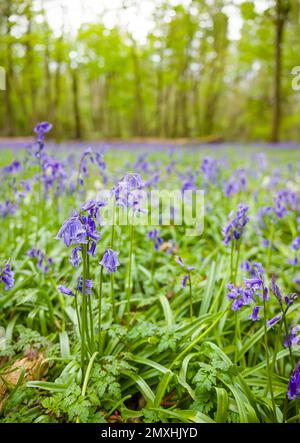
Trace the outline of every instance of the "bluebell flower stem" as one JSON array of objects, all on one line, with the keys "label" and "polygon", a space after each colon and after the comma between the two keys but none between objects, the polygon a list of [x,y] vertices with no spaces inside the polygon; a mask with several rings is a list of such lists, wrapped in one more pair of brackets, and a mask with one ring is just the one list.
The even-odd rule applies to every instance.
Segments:
[{"label": "bluebell flower stem", "polygon": [[[115,298],[114,293],[114,275],[112,272],[110,275],[110,294],[114,321],[116,322],[117,317],[116,314]],[[115,226],[115,220],[116,204],[116,200],[114,196],[114,198],[112,219],[111,241],[111,249],[114,249],[114,244]]]},{"label": "bluebell flower stem", "polygon": [[99,288],[98,307],[98,351],[100,354],[101,348],[101,339],[102,335],[101,332],[102,326],[101,322],[102,318],[102,294],[103,274],[103,266],[101,266],[99,284]]},{"label": "bluebell flower stem", "polygon": [[129,261],[128,275],[127,290],[127,321],[129,324],[130,314],[130,309],[131,289],[131,284],[132,264],[133,247],[134,231],[134,212],[133,212],[131,228],[130,238],[130,242]]},{"label": "bluebell flower stem", "polygon": [[[92,350],[95,351],[94,329],[93,321],[92,304],[91,296],[88,296],[87,299],[88,308],[89,314],[90,330],[91,346]],[[89,263],[89,256],[87,253],[86,257],[87,263],[87,278],[90,278]]]},{"label": "bluebell flower stem", "polygon": [[273,409],[274,421],[277,422],[276,404],[275,403],[273,390],[271,372],[268,343],[267,326],[267,318],[266,305],[266,301],[265,297],[263,301],[264,317],[264,332],[265,350],[266,366],[268,379],[269,389],[271,396],[272,407]]},{"label": "bluebell flower stem", "polygon": [[270,270],[272,255],[273,246],[274,234],[274,226],[273,223],[270,229],[269,243],[267,257],[267,272],[269,275]]},{"label": "bluebell flower stem", "polygon": [[188,275],[189,285],[189,295],[190,311],[190,317],[192,320],[193,314],[193,303],[192,290],[191,275],[189,271]]},{"label": "bluebell flower stem", "polygon": [[87,249],[87,245],[83,243],[82,248],[83,273],[82,291],[82,295],[81,316],[81,359],[82,377],[84,377],[85,370],[86,352],[86,340],[88,340],[87,327],[87,311],[86,288],[87,270],[86,261]]},{"label": "bluebell flower stem", "polygon": [[230,281],[233,282],[233,266],[234,250],[234,243],[232,240],[231,245],[231,249],[230,264],[231,274],[230,272],[231,278],[230,276]]},{"label": "bluebell flower stem", "polygon": [[77,292],[75,295],[75,308],[77,317],[78,327],[79,333],[81,336],[81,323],[79,311],[78,307]]},{"label": "bluebell flower stem", "polygon": [[234,274],[233,281],[234,285],[236,285],[237,276],[239,263],[240,255],[241,243],[242,242],[238,241],[236,247],[237,253],[236,257],[236,261],[234,270]]}]

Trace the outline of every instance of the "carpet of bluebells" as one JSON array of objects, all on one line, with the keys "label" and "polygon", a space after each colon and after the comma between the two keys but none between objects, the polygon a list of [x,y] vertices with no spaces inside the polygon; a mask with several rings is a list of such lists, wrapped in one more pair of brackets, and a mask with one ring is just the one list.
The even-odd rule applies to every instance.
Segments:
[{"label": "carpet of bluebells", "polygon": [[[298,296],[300,289],[300,158],[298,149],[288,147],[236,146],[186,147],[125,145],[66,146],[49,143],[51,124],[43,122],[35,126],[35,140],[29,147],[3,147],[0,152],[0,217],[1,221],[0,274],[0,422],[75,422],[147,422],[228,422],[271,422],[290,423],[299,421],[300,371],[300,314]],[[186,236],[186,226],[173,224],[158,226],[104,224],[102,217],[108,203],[113,204],[113,218],[120,207],[126,207],[132,221],[146,213],[141,196],[153,189],[205,190],[205,216],[203,233],[197,237]]]}]

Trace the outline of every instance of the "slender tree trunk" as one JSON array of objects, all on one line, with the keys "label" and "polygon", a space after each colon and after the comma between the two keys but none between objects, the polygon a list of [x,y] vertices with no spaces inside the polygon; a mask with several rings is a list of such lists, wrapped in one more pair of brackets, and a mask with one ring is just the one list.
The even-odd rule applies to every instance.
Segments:
[{"label": "slender tree trunk", "polygon": [[272,125],[270,141],[274,143],[279,142],[280,138],[281,116],[281,101],[282,97],[281,92],[282,64],[282,52],[283,38],[284,28],[287,17],[288,12],[288,8],[283,6],[283,0],[276,0],[275,30],[275,41],[274,64],[273,94],[272,121]]},{"label": "slender tree trunk", "polygon": [[135,82],[135,110],[133,126],[134,135],[144,135],[144,107],[142,91],[142,78],[140,70],[140,65],[137,52],[135,40],[131,36],[132,44],[132,52],[133,70]]},{"label": "slender tree trunk", "polygon": [[5,133],[9,136],[14,135],[13,124],[12,100],[11,95],[11,86],[13,83],[13,67],[12,46],[11,37],[12,23],[9,19],[11,14],[10,2],[7,0],[5,13],[6,23],[6,33],[8,40],[6,48],[6,57],[7,63],[5,68],[6,72],[6,89],[4,93],[5,101],[5,113],[6,117],[5,122]]},{"label": "slender tree trunk", "polygon": [[72,73],[72,80],[73,100],[73,112],[74,116],[75,134],[75,138],[77,139],[81,139],[82,135],[81,126],[81,122],[79,104],[78,75],[77,68],[71,69]]}]

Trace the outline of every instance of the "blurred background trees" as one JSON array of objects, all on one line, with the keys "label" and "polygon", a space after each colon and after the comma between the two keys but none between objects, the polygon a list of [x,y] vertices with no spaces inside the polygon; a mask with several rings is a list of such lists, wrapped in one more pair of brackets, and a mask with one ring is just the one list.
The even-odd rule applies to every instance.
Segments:
[{"label": "blurred background trees", "polygon": [[[59,2],[62,20],[58,30],[47,22],[47,10],[52,2],[40,0],[0,0],[0,63],[7,71],[7,90],[0,93],[0,136],[29,135],[36,121],[47,119],[54,124],[54,134],[58,139],[75,138],[188,137],[210,139],[279,141],[284,140],[300,140],[300,93],[292,89],[292,68],[300,65],[299,0],[225,0],[157,1],[151,18],[153,25],[144,40],[137,39],[133,32],[123,26],[106,26],[100,14],[91,21],[83,24],[72,33],[64,9],[67,0]],[[232,36],[231,6],[240,19],[240,32],[236,37]],[[119,12],[136,6],[134,0],[120,2]]]}]

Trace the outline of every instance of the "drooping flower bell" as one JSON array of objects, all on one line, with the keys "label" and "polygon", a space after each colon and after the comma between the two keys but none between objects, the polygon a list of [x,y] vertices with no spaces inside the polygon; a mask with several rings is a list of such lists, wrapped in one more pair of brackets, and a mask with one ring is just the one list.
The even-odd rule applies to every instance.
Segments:
[{"label": "drooping flower bell", "polygon": [[14,273],[11,269],[10,263],[8,261],[2,270],[0,270],[0,282],[2,281],[4,284],[4,289],[7,290],[12,289],[14,285]]},{"label": "drooping flower bell", "polygon": [[102,260],[100,261],[100,265],[104,267],[109,273],[115,273],[117,270],[117,268],[120,264],[118,258],[118,254],[120,253],[111,249],[107,249],[104,254]]},{"label": "drooping flower bell", "polygon": [[289,400],[297,399],[300,395],[300,362],[298,362],[296,366],[293,370],[290,379],[287,392],[287,396]]}]

